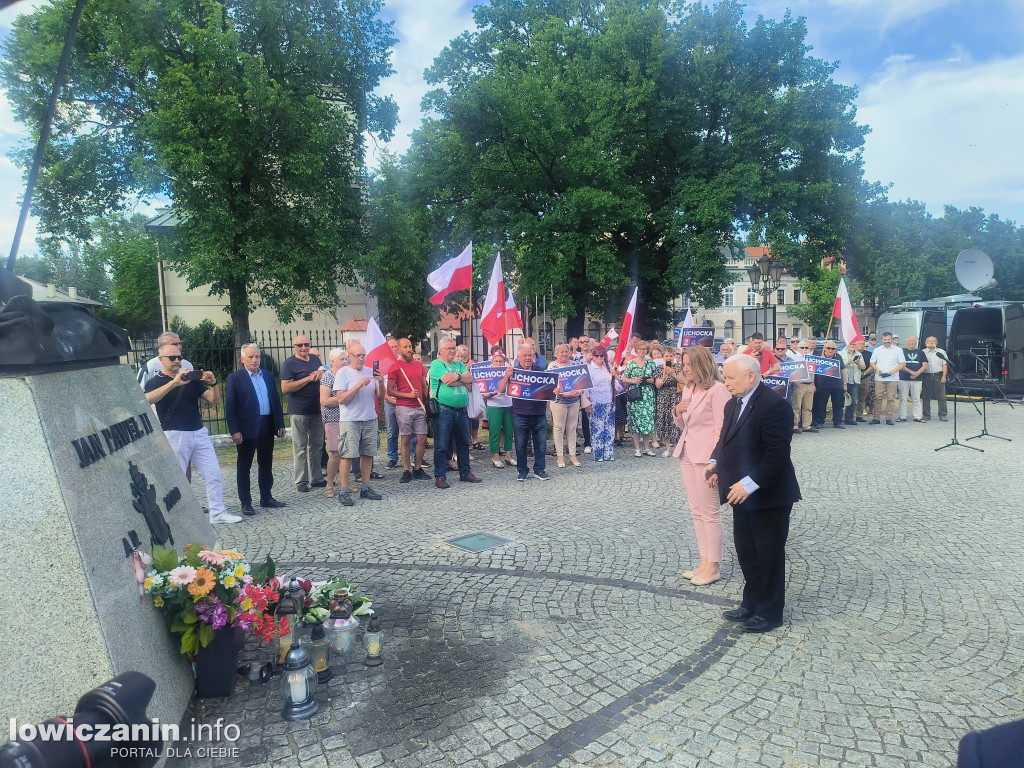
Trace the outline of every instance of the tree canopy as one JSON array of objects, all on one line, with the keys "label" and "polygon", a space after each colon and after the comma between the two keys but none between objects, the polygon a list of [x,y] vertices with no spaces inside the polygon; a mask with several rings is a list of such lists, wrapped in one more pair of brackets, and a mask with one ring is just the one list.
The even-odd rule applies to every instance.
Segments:
[{"label": "tree canopy", "polygon": [[[77,37],[75,53],[41,174],[35,210],[46,233],[88,238],[94,217],[123,207],[130,196],[169,193],[183,222],[179,234],[186,242],[171,262],[194,287],[210,282],[216,295],[227,295],[237,343],[248,339],[249,309],[262,304],[273,307],[284,321],[302,308],[335,304],[338,283],[353,282],[360,232],[364,130],[388,138],[396,120],[395,104],[370,93],[390,71],[391,26],[379,20],[380,0],[268,0],[166,0],[138,3],[96,0],[86,6]],[[17,117],[38,130],[73,2],[58,0],[16,21],[1,74]]]},{"label": "tree canopy", "polygon": [[802,20],[744,22],[740,4],[729,0],[714,8],[631,1],[498,0],[474,10],[477,29],[451,41],[426,74],[437,87],[423,103],[437,114],[416,134],[410,156],[435,243],[458,236],[500,245],[521,295],[553,292],[557,310],[570,318],[569,333],[579,333],[586,311],[617,320],[632,284],[640,285],[639,327],[646,331],[665,322],[669,300],[684,291],[704,306],[718,306],[727,277],[722,249],[732,247],[740,232],[757,231],[797,272],[838,247],[844,240],[861,174],[860,150],[865,130],[855,123],[854,90],[831,81],[834,65],[809,57]]}]

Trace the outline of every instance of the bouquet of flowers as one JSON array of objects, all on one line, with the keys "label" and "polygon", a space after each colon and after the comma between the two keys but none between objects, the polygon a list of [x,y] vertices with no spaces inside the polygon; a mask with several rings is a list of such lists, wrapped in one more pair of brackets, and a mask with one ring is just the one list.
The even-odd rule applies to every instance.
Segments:
[{"label": "bouquet of flowers", "polygon": [[300,579],[299,583],[306,595],[304,608],[303,621],[311,624],[324,622],[330,615],[330,604],[335,593],[343,590],[352,604],[351,613],[356,616],[368,615],[372,613],[371,608],[372,603],[368,597],[357,592],[357,586],[340,577],[317,584]]},{"label": "bouquet of flowers", "polygon": [[154,607],[162,612],[171,632],[181,635],[180,652],[193,656],[212,642],[215,631],[230,627],[255,630],[264,642],[287,631],[287,616],[279,620],[270,613],[278,597],[279,582],[273,578],[274,563],[269,557],[254,573],[242,554],[227,549],[217,552],[193,542],[185,548],[183,556],[157,545],[153,549],[152,566],[145,574],[144,589],[152,598]]}]

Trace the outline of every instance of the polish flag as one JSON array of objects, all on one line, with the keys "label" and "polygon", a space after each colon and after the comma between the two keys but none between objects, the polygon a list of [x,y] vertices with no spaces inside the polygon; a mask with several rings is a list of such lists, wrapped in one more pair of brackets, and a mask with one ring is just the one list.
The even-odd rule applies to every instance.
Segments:
[{"label": "polish flag", "polygon": [[[682,325],[682,329],[694,328],[693,316],[691,310],[688,306],[687,312]],[[683,349],[682,341],[684,335],[680,333],[677,339],[677,349]]]},{"label": "polish flag", "polygon": [[635,289],[622,323],[622,332],[620,335],[620,341],[615,354],[615,365],[620,365],[626,352],[632,330],[632,325],[636,310],[638,287]]},{"label": "polish flag", "polygon": [[387,375],[396,361],[395,356],[392,352],[384,336],[372,316],[368,321],[364,345],[366,353],[365,364],[371,368],[374,362],[379,362],[379,372],[383,375]]},{"label": "polish flag", "polygon": [[523,324],[522,319],[515,302],[511,289],[508,289],[506,303],[505,323],[507,330],[519,329],[523,329]]},{"label": "polish flag", "polygon": [[432,305],[441,305],[449,293],[470,288],[472,283],[472,242],[456,257],[447,261],[427,276],[427,280],[431,287],[438,291],[429,299]]},{"label": "polish flag", "polygon": [[840,318],[840,328],[842,340],[848,345],[865,339],[858,329],[857,319],[854,314],[851,301],[844,280],[841,276],[836,299],[833,307],[832,318]]},{"label": "polish flag", "polygon": [[613,340],[619,337],[613,326],[611,326],[605,337],[601,340],[600,344],[604,346],[608,350],[610,347]]},{"label": "polish flag", "polygon": [[507,331],[505,314],[507,310],[506,295],[503,278],[500,253],[495,260],[490,281],[479,324],[481,332],[491,345],[497,344]]}]

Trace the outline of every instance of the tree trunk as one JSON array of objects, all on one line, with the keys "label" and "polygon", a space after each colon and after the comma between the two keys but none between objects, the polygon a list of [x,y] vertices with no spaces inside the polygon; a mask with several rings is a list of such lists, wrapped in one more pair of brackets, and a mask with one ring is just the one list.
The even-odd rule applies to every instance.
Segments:
[{"label": "tree trunk", "polygon": [[[232,325],[236,351],[240,352],[241,346],[250,341],[249,313],[249,300],[246,286],[242,281],[232,280],[228,289],[229,303],[229,313]],[[236,370],[240,364],[240,357],[236,355],[235,364]]]}]

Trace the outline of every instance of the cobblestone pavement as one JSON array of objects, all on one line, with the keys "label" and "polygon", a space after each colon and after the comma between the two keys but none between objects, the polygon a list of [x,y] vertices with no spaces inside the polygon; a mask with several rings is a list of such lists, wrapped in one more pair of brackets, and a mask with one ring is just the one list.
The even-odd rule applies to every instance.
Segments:
[{"label": "cobblestone pavement", "polygon": [[[317,579],[343,573],[373,597],[386,629],[385,664],[373,669],[351,660],[318,694],[320,713],[304,723],[282,721],[276,681],[265,687],[240,679],[234,697],[200,702],[201,718],[240,723],[237,760],[194,759],[195,765],[260,765],[351,768],[445,766],[501,768],[516,766],[950,766],[961,734],[1022,716],[1024,493],[1021,477],[1024,407],[989,406],[988,431],[1014,441],[981,436],[981,418],[961,403],[959,439],[984,453],[957,446],[935,452],[952,438],[952,423],[866,425],[795,436],[793,454],[804,498],[795,508],[790,536],[785,625],[766,636],[743,635],[720,614],[737,603],[742,579],[731,548],[731,513],[726,513],[727,543],[722,582],[703,588],[692,587],[679,574],[698,562],[694,535],[675,461],[618,451],[619,461],[558,470],[549,462],[550,482],[515,483],[515,469],[492,469],[486,453],[475,452],[479,486],[454,482],[445,492],[422,480],[400,486],[395,470],[375,486],[385,497],[346,509],[319,493],[296,494],[287,463],[276,466],[276,496],[290,505],[220,529],[223,545],[246,552],[254,562],[269,553],[283,571]],[[447,545],[444,539],[482,531],[514,542],[478,555]],[[270,658],[250,643],[245,658]]]}]

